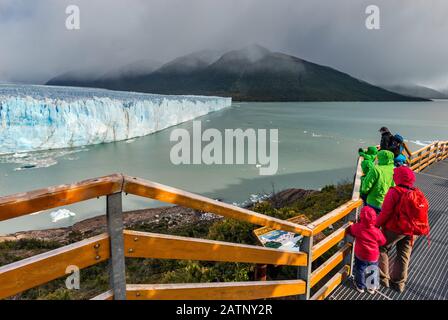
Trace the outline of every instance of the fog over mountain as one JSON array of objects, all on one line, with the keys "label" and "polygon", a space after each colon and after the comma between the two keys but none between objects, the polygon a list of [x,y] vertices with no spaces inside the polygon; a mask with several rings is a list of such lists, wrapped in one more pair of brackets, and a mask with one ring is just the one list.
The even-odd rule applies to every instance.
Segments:
[{"label": "fog over mountain", "polygon": [[259,45],[252,45],[239,49],[235,49],[218,56],[214,51],[201,51],[177,58],[152,72],[137,74],[127,74],[120,77],[94,77],[81,79],[75,74],[64,74],[48,81],[46,85],[89,87],[110,89],[114,90],[166,94],[222,96],[231,97],[235,100],[242,101],[412,101],[421,99],[388,91],[355,78],[345,73],[326,66],[319,65],[294,56],[272,51]]},{"label": "fog over mountain", "polygon": [[383,87],[390,91],[397,92],[397,93],[409,96],[418,97],[429,99],[448,99],[448,95],[443,92],[432,89],[427,87],[414,85],[399,85],[395,86],[391,85],[393,86],[389,86]]},{"label": "fog over mountain", "polygon": [[[0,0],[0,82],[16,82],[43,83],[56,76],[72,71],[87,70],[92,74],[103,75],[114,69],[148,59],[165,63],[177,57],[208,48],[220,53],[258,43],[274,51],[286,53],[349,73],[355,77],[379,85],[397,85],[408,83],[425,86],[435,89],[448,90],[448,41],[444,40],[448,31],[448,2],[444,0],[394,0],[360,1],[346,0],[234,0],[218,1],[196,0],[134,0],[130,1],[84,0]],[[81,15],[81,30],[70,31],[65,28],[66,7],[73,4],[79,6]],[[368,30],[365,26],[366,6],[376,4],[380,9],[380,30]]]}]

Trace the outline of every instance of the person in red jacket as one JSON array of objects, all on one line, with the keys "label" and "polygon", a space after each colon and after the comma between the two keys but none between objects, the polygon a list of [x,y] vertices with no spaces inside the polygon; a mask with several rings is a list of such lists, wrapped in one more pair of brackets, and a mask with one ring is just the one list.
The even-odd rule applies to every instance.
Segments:
[{"label": "person in red jacket", "polygon": [[367,288],[365,279],[367,267],[372,266],[378,267],[378,259],[380,254],[379,247],[385,244],[386,240],[382,232],[375,225],[377,216],[375,210],[372,208],[367,206],[362,208],[360,215],[360,221],[352,225],[348,228],[348,233],[354,237],[356,241],[355,244],[355,260],[353,274],[354,272],[354,281],[356,289],[360,292],[364,292],[366,288],[369,293],[373,294],[376,290],[373,288]]},{"label": "person in red jacket", "polygon": [[[398,210],[398,205],[401,198],[402,194],[413,188],[415,181],[415,174],[409,167],[404,166],[395,168],[393,177],[396,187],[390,188],[385,197],[382,208],[377,220],[377,226],[382,228],[387,240],[385,245],[380,248],[380,258],[379,262],[380,272],[380,280],[382,285],[388,288],[391,283],[393,289],[403,293],[405,287],[405,283],[407,279],[409,262],[412,250],[413,236],[405,235],[400,229],[397,222]],[[393,246],[396,246],[396,256],[391,276],[389,274],[389,253]]]}]

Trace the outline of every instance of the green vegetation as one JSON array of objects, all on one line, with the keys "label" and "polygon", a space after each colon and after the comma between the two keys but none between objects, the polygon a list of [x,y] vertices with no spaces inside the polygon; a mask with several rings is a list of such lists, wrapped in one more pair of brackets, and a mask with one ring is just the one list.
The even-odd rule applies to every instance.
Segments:
[{"label": "green vegetation", "polygon": [[[237,263],[222,263],[191,261],[147,259],[126,259],[127,273],[127,282],[136,284],[151,283],[172,283],[234,281],[246,281],[254,279],[255,266],[251,264]],[[167,221],[162,220],[158,223],[139,224],[130,228],[134,230],[209,239],[236,243],[258,245],[257,240],[253,233],[256,226],[232,219],[221,219],[209,221],[202,221],[178,226],[170,229]],[[347,201],[351,196],[352,184],[341,184],[336,186],[328,186],[319,191],[305,196],[287,207],[276,208],[268,201],[261,202],[253,206],[252,210],[282,219],[287,219],[300,214],[306,214],[311,221],[328,212]],[[65,278],[58,279],[42,286],[27,291],[12,298],[21,299],[88,299],[108,289],[108,283],[107,262],[81,270],[81,290],[69,290],[65,288]],[[0,243],[0,265],[4,265],[18,260],[56,248],[62,245],[54,242],[37,240],[20,240]],[[268,279],[295,279],[297,272],[297,267],[280,267],[268,266]],[[73,242],[80,240],[78,235],[73,234]]]}]

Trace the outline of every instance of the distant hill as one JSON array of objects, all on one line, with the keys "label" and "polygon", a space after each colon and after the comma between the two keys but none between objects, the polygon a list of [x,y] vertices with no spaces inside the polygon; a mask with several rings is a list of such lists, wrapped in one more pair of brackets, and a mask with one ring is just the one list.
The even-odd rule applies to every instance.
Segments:
[{"label": "distant hill", "polygon": [[153,71],[138,75],[124,75],[118,78],[87,79],[72,78],[66,74],[50,80],[46,85],[67,85],[89,87],[96,87],[119,90],[166,94],[187,94],[229,96],[238,101],[422,101],[427,99],[411,97],[386,90],[355,78],[347,74],[328,67],[309,62],[293,56],[271,51],[260,46],[254,45],[242,49],[228,52],[220,55],[212,51],[202,51],[178,58]]},{"label": "distant hill", "polygon": [[423,98],[428,99],[448,99],[448,94],[444,93],[428,87],[415,85],[411,86],[404,86],[397,85],[393,86],[382,86],[387,90],[398,93],[404,95]]}]

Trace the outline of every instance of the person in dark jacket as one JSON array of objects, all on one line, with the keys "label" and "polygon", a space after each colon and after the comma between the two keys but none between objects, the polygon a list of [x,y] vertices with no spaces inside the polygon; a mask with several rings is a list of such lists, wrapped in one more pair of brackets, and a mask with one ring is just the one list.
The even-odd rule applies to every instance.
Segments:
[{"label": "person in dark jacket", "polygon": [[381,134],[380,150],[389,150],[390,152],[390,147],[392,143],[393,139],[393,136],[389,129],[386,127],[381,127],[379,131]]},{"label": "person in dark jacket", "polygon": [[403,154],[404,148],[404,138],[399,134],[395,134],[393,137],[389,150],[394,153],[395,158],[394,159],[394,163],[395,167],[399,167],[406,164],[407,159],[406,158]]},{"label": "person in dark jacket", "polygon": [[354,277],[356,289],[360,292],[364,292],[365,288],[371,294],[375,293],[375,288],[367,288],[365,279],[366,273],[366,268],[373,265],[378,267],[378,259],[380,254],[379,247],[386,243],[386,239],[380,229],[375,226],[377,217],[375,210],[370,207],[366,206],[362,208],[360,215],[360,221],[352,225],[348,228],[348,233],[354,237],[356,241],[354,250],[355,254],[354,272]]},{"label": "person in dark jacket", "polygon": [[[400,292],[404,291],[408,273],[408,268],[412,250],[413,236],[404,235],[397,223],[397,207],[400,201],[402,194],[406,192],[410,188],[414,188],[415,178],[415,173],[408,167],[402,166],[395,169],[393,177],[397,187],[391,188],[385,197],[380,214],[377,219],[376,226],[381,227],[386,237],[386,244],[380,248],[380,257],[379,261],[380,273],[380,280],[382,285],[388,288],[391,283],[392,288]],[[394,246],[396,246],[396,256],[391,276],[389,273],[389,253]]]}]

